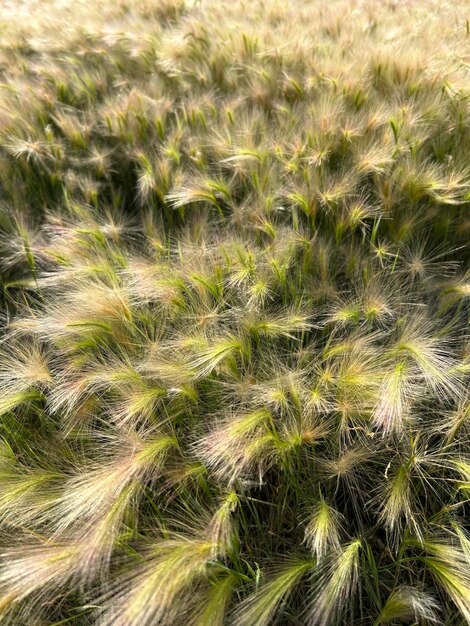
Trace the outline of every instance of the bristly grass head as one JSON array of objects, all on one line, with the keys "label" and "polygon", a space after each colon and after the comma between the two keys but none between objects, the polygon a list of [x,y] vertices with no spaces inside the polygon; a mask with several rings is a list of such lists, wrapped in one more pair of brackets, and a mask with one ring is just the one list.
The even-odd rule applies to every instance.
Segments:
[{"label": "bristly grass head", "polygon": [[468,43],[470,31],[465,2],[320,2],[313,0],[231,2],[224,0],[103,0],[98,4],[61,0],[0,2],[0,441],[0,623],[9,626],[372,626],[399,624],[461,626],[470,622],[470,540],[467,521],[470,493],[470,342],[469,338],[470,128]]}]

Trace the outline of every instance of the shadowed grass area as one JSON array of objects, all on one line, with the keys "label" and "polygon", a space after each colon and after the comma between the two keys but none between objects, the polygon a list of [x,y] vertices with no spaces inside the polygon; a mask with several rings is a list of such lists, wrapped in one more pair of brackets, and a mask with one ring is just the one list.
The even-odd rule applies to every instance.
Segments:
[{"label": "shadowed grass area", "polygon": [[470,422],[469,259],[470,209],[470,15],[465,2],[319,0],[263,1],[106,0],[94,5],[82,0],[4,0],[0,10],[0,623],[9,626],[346,626],[470,625]]}]

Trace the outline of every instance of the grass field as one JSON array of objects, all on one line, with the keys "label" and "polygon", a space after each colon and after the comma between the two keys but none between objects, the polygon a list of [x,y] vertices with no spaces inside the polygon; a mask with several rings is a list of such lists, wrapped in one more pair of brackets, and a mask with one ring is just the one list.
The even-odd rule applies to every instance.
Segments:
[{"label": "grass field", "polygon": [[0,620],[1,626],[423,626],[470,625],[470,314],[470,12],[467,2],[330,0],[179,1],[4,0],[0,5]]}]

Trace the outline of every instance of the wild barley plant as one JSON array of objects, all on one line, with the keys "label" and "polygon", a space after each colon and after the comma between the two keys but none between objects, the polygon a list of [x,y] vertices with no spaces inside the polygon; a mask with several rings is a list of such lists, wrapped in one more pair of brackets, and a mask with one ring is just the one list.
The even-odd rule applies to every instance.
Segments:
[{"label": "wild barley plant", "polygon": [[464,2],[355,2],[351,0],[238,2],[128,1],[90,3],[45,1],[2,3],[0,119],[0,269],[1,273],[0,440],[0,623],[13,626],[269,626],[465,625],[470,623],[470,538],[467,519],[470,493],[469,298],[470,167],[469,42],[468,8]]}]

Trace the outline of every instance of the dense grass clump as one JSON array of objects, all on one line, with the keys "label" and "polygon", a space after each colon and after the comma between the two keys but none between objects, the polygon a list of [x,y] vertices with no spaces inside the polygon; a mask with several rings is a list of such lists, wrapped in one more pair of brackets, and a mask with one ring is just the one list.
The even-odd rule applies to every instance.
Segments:
[{"label": "dense grass clump", "polygon": [[251,1],[118,0],[98,2],[2,2],[0,53],[0,624],[7,626],[352,626],[470,624],[470,414],[469,267],[470,201],[470,26],[464,2]]}]

